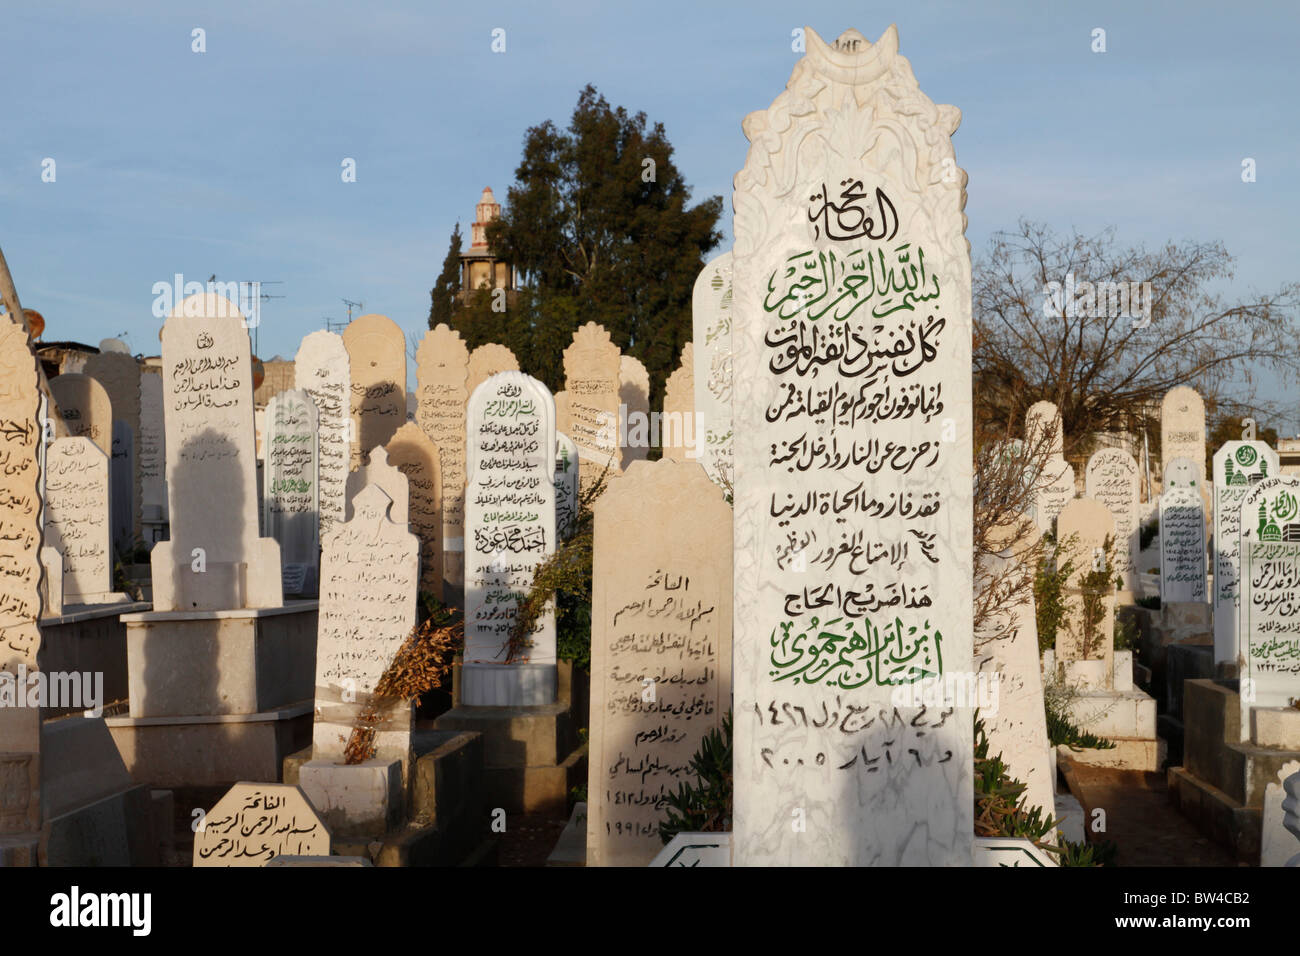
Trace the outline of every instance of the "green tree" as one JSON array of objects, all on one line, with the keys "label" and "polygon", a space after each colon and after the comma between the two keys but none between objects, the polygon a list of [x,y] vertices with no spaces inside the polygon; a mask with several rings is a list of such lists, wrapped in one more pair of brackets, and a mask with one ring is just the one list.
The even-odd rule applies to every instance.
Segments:
[{"label": "green tree", "polygon": [[461,291],[460,271],[460,257],[462,239],[458,221],[450,237],[448,252],[445,257],[442,270],[431,291],[431,307],[428,322],[429,329],[433,329],[439,324],[450,323],[457,294]]},{"label": "green tree", "polygon": [[590,85],[581,92],[566,130],[549,120],[527,131],[514,185],[509,188],[500,219],[487,227],[487,240],[495,253],[513,264],[521,277],[521,293],[511,298],[505,315],[492,313],[490,299],[473,297],[453,310],[452,323],[471,346],[494,340],[513,349],[523,369],[555,389],[563,384],[562,355],[577,327],[590,320],[603,324],[623,351],[640,359],[650,373],[653,403],[677,364],[682,346],[691,339],[691,294],[707,253],[722,239],[717,226],[723,207],[720,195],[690,205],[691,190],[673,161],[673,149],[662,124],[650,124],[644,114],[613,107]]}]

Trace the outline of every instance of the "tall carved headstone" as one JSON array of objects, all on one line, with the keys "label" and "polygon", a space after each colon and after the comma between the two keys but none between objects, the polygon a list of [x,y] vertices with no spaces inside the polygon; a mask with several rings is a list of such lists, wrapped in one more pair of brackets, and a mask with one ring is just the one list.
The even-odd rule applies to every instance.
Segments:
[{"label": "tall carved headstone", "polygon": [[648,371],[638,359],[629,355],[622,355],[620,359],[620,435],[621,439],[620,468],[625,471],[633,461],[646,459],[650,445],[650,407],[649,398],[650,384]]},{"label": "tall carved headstone", "polygon": [[[140,365],[129,352],[113,350],[116,340],[106,340],[100,343],[101,352],[87,359],[83,372],[96,379],[104,386],[111,404],[114,421],[124,422],[130,433],[129,443],[131,460],[129,494],[124,487],[123,493],[129,503],[131,522],[129,529],[123,529],[123,539],[128,542],[141,536],[141,482],[138,465],[141,444],[140,431],[141,401],[140,397],[141,377]],[[127,441],[124,436],[120,441],[121,449],[125,449]],[[115,458],[124,452],[116,449],[111,454]]]},{"label": "tall carved headstone", "polygon": [[557,544],[568,539],[574,532],[579,510],[578,451],[575,443],[566,435],[557,430],[556,437],[555,472],[554,479],[556,498],[556,510]]},{"label": "tall carved headstone", "polygon": [[[1035,495],[1035,512],[1039,530],[1045,533],[1051,531],[1054,523],[1068,503],[1076,496],[1075,475],[1073,468],[1063,457],[1063,427],[1059,410],[1051,402],[1039,401],[1030,406],[1025,419],[1025,439],[1034,461],[1044,461]],[[1046,443],[1048,453],[1045,460],[1041,453]]]},{"label": "tall carved headstone", "polygon": [[285,390],[272,397],[267,405],[264,461],[263,530],[280,544],[284,594],[307,597],[317,595],[319,556],[319,482],[318,417],[315,405],[305,390]]},{"label": "tall carved headstone", "polygon": [[245,320],[236,306],[223,296],[207,293],[183,299],[165,322],[161,335],[170,527],[170,540],[154,544],[151,554],[154,611],[174,611],[280,607],[283,603],[279,547],[273,538],[260,538],[257,501],[253,391],[250,343]]},{"label": "tall carved headstone", "polygon": [[505,372],[493,376],[472,392],[468,408],[468,482],[466,504],[465,644],[461,701],[466,706],[531,706],[553,703],[556,689],[556,643],[553,611],[541,614],[530,635],[531,644],[512,655],[509,640],[522,594],[530,587],[535,566],[555,550],[556,532],[554,473],[555,437],[553,400],[543,384],[520,372]]},{"label": "tall carved headstone", "polygon": [[83,373],[64,373],[50,380],[50,388],[67,428],[67,435],[77,437],[89,437],[107,455],[111,455],[112,418],[112,406],[107,392],[99,380]]},{"label": "tall carved headstone", "polygon": [[[657,833],[671,795],[695,777],[689,765],[703,738],[720,725],[731,704],[732,569],[731,508],[697,462],[637,462],[594,505],[591,714],[588,774],[587,864],[646,866],[664,846]],[[673,502],[668,510],[647,506],[648,502]]]},{"label": "tall carved headstone", "polygon": [[695,411],[694,370],[694,354],[693,343],[689,342],[683,347],[680,366],[666,379],[661,426],[661,439],[664,457],[680,460],[701,460],[699,441],[701,437],[699,425]]},{"label": "tall carved headstone", "polygon": [[464,516],[466,440],[466,409],[469,393],[467,388],[469,353],[460,335],[443,323],[425,334],[417,353],[417,402],[416,420],[439,450],[442,488],[444,576],[448,601],[460,595],[464,579]]},{"label": "tall carved headstone", "polygon": [[294,361],[295,388],[308,394],[317,410],[319,465],[318,469],[320,533],[322,539],[338,524],[345,520],[346,484],[350,466],[352,421],[350,407],[351,381],[348,354],[341,335],[326,331],[316,331],[304,337]]},{"label": "tall carved headstone", "polygon": [[1201,488],[1202,482],[1194,462],[1187,458],[1176,458],[1166,463],[1160,503],[1159,535],[1161,552],[1161,604],[1202,603],[1207,601],[1204,503]]},{"label": "tall carved headstone", "polygon": [[1237,669],[1240,685],[1240,740],[1250,740],[1253,722],[1251,711],[1259,707],[1289,707],[1292,699],[1300,697],[1300,604],[1295,598],[1300,575],[1300,478],[1289,475],[1264,479],[1252,487],[1240,506],[1240,556],[1241,566]]},{"label": "tall carved headstone", "polygon": [[[313,759],[341,758],[360,715],[369,707],[378,681],[417,622],[419,543],[403,523],[390,520],[391,499],[377,485],[367,485],[354,497],[352,518],[336,526],[324,540],[319,608],[313,748]],[[409,760],[412,705],[406,701],[376,705],[376,758]]]},{"label": "tall carved headstone", "polygon": [[[29,690],[22,679],[38,671],[41,607],[41,507],[38,457],[42,434],[39,412],[37,363],[24,328],[5,319],[0,320],[0,484],[6,506],[0,510],[0,678],[12,701]],[[35,865],[35,835],[41,830],[40,709],[32,707],[0,706],[0,851],[10,839],[22,844],[22,862]]]},{"label": "tall carved headstone", "polygon": [[473,350],[468,359],[466,387],[468,394],[472,394],[482,383],[495,374],[506,371],[518,371],[519,367],[517,359],[513,352],[505,346],[495,343],[486,343]]},{"label": "tall carved headstone", "polygon": [[110,484],[111,536],[115,547],[124,555],[129,553],[134,540],[133,535],[134,515],[133,480],[136,454],[135,435],[128,422],[116,418],[112,425],[112,448],[110,458]]},{"label": "tall carved headstone", "polygon": [[63,600],[71,604],[96,604],[118,599],[112,592],[112,555],[109,526],[109,461],[100,448],[87,436],[55,439],[49,446],[46,461],[45,488],[44,543],[62,554]]},{"label": "tall carved headstone", "polygon": [[573,343],[564,350],[564,366],[569,423],[566,431],[578,446],[580,459],[580,481],[583,490],[604,475],[607,481],[618,474],[620,463],[618,427],[619,421],[621,354],[605,329],[593,322],[588,322],[573,333]]},{"label": "tall carved headstone", "polygon": [[145,370],[141,376],[140,446],[138,450],[137,467],[141,484],[141,509],[142,535],[147,546],[162,538],[163,528],[168,521],[165,473],[166,467],[163,381],[161,375]]},{"label": "tall carved headstone", "polygon": [[1161,459],[1165,466],[1179,458],[1189,459],[1196,467],[1196,473],[1199,479],[1198,491],[1206,482],[1206,466],[1205,406],[1202,398],[1193,388],[1179,385],[1165,394],[1161,407]]},{"label": "tall carved headstone", "polygon": [[353,512],[353,500],[368,485],[377,485],[392,502],[388,515],[389,519],[406,528],[409,523],[409,506],[410,498],[409,481],[396,466],[389,462],[387,448],[382,446],[372,450],[369,463],[348,474],[346,490],[346,517],[350,522]]},{"label": "tall carved headstone", "polygon": [[1100,449],[1089,458],[1085,473],[1085,495],[1104,505],[1111,513],[1115,525],[1112,569],[1116,575],[1122,576],[1125,590],[1132,593],[1137,590],[1136,561],[1139,551],[1138,502],[1140,478],[1137,462],[1128,452],[1114,448]]},{"label": "tall carved headstone", "polygon": [[413,421],[400,427],[386,446],[388,461],[407,478],[409,491],[409,526],[420,541],[420,589],[442,602],[444,596],[443,491],[439,450],[419,425]]},{"label": "tall carved headstone", "polygon": [[1278,454],[1263,441],[1228,441],[1213,456],[1214,492],[1212,554],[1213,583],[1212,596],[1214,631],[1215,663],[1236,664],[1239,647],[1237,627],[1239,608],[1241,505],[1251,488],[1269,477],[1281,475]]},{"label": "tall carved headstone", "polygon": [[712,480],[729,490],[732,483],[732,411],[731,404],[732,382],[732,252],[728,251],[709,261],[695,281],[692,304],[695,383],[694,407],[699,416],[700,436],[697,440],[703,451],[701,461]]},{"label": "tall carved headstone", "polygon": [[[963,210],[966,174],[956,165],[951,140],[961,117],[956,107],[934,105],[920,89],[890,27],[874,46],[851,29],[830,45],[805,27],[806,54],[771,107],[745,118],[749,157],[735,180],[733,347],[735,438],[735,807],[733,858],[736,865],[970,865],[972,857],[972,708],[897,706],[894,694],[924,683],[934,688],[972,672],[972,522],[971,273]],[[828,392],[862,397],[862,415],[832,417],[811,411]],[[884,561],[844,561],[835,542],[848,539],[864,554],[891,554]],[[856,501],[848,510],[789,506],[795,501]],[[886,504],[901,499],[937,504],[903,514]]]},{"label": "tall carved headstone", "polygon": [[1004,589],[997,595],[996,606],[975,634],[975,658],[978,675],[987,680],[997,680],[996,704],[981,713],[992,754],[1000,753],[1012,777],[1026,784],[1025,807],[1041,807],[1045,813],[1053,813],[1055,791],[1045,717],[1043,683],[1036,624],[1034,594],[1034,564],[1025,558],[1038,532],[1032,526],[1024,537],[1009,541],[1000,553],[977,557],[977,591],[981,586]]},{"label": "tall carved headstone", "polygon": [[403,331],[388,316],[369,314],[349,322],[342,335],[349,359],[351,399],[350,405],[353,427],[350,467],[354,468],[368,459],[369,452],[375,447],[386,444],[393,434],[406,420],[406,341]]}]

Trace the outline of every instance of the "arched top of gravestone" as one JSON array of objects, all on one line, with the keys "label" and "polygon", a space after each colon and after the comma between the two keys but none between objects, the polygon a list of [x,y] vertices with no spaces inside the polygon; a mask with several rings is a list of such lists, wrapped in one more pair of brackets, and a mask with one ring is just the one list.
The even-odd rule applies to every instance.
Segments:
[{"label": "arched top of gravestone", "polygon": [[610,334],[604,327],[594,322],[588,322],[574,332],[572,342],[564,351],[563,356],[566,383],[573,379],[597,378],[608,380],[615,384],[620,381],[622,351],[612,341]]},{"label": "arched top of gravestone", "polygon": [[1162,421],[1168,420],[1172,417],[1198,421],[1203,425],[1205,412],[1203,399],[1193,387],[1183,385],[1169,390],[1162,399],[1161,411]]},{"label": "arched top of gravestone", "polygon": [[98,347],[100,353],[117,353],[130,355],[131,351],[128,345],[120,339],[114,338],[108,338],[100,341]]},{"label": "arched top of gravestone", "polygon": [[1281,474],[1278,453],[1262,441],[1227,441],[1215,452],[1213,458],[1213,483],[1222,488],[1247,488],[1264,479]]},{"label": "arched top of gravestone", "polygon": [[407,422],[396,431],[385,447],[387,460],[390,463],[409,460],[412,455],[431,455],[435,474],[438,474],[438,447],[423,429],[416,422]]},{"label": "arched top of gravestone", "polygon": [[330,372],[345,379],[350,378],[349,356],[343,336],[326,330],[319,330],[309,334],[303,338],[294,359],[295,385],[299,388],[312,388],[313,379],[330,377]]},{"label": "arched top of gravestone", "polygon": [[620,399],[631,408],[636,407],[648,407],[649,395],[649,373],[641,361],[630,355],[620,355]]},{"label": "arched top of gravestone", "polygon": [[[961,112],[956,106],[935,104],[920,88],[907,59],[899,54],[897,30],[892,25],[874,45],[853,30],[827,45],[812,28],[804,27],[806,55],[797,62],[785,89],[767,109],[748,114],[742,125],[751,145],[745,165],[735,178],[733,204],[740,228],[733,227],[736,257],[745,257],[774,240],[778,234],[796,231],[811,240],[815,236],[806,215],[794,216],[796,203],[785,203],[790,219],[760,221],[763,195],[784,195],[804,159],[808,167],[825,169],[827,183],[853,176],[860,179],[862,169],[874,169],[889,186],[889,199],[905,222],[918,212],[935,227],[917,222],[910,235],[926,235],[938,227],[939,248],[969,279],[969,245],[956,247],[943,224],[960,222],[963,237],[966,172],[957,166],[950,138],[960,124]],[[832,109],[840,119],[837,128],[856,131],[843,140],[818,136],[829,124],[813,117]],[[890,130],[888,135],[867,139],[872,126]],[[870,102],[858,103],[861,94],[871,95]],[[897,206],[905,194],[908,208]],[[872,142],[864,153],[862,143]]]},{"label": "arched top of gravestone", "polygon": [[[555,420],[555,405],[553,396],[542,382],[520,371],[506,371],[495,374],[478,386],[470,396],[467,407],[467,431],[471,436],[484,416],[488,403],[496,400],[503,389],[512,389],[511,397],[523,400],[532,400],[535,404],[533,412],[543,418],[543,430],[547,433],[541,437],[548,448],[554,448]],[[480,442],[471,440],[467,447],[467,472],[472,483]],[[513,394],[513,389],[517,389],[519,394]]]},{"label": "arched top of gravestone", "polygon": [[376,446],[371,453],[369,463],[349,473],[346,486],[346,506],[345,520],[352,520],[357,496],[368,487],[375,486],[382,489],[391,502],[391,509],[388,513],[389,519],[405,528],[409,521],[409,481],[397,467],[389,463],[388,452],[384,446]]},{"label": "arched top of gravestone", "polygon": [[729,312],[732,299],[732,250],[727,250],[707,262],[696,278],[693,288],[692,301],[695,337],[707,345],[712,344],[704,341],[700,319],[711,325],[718,313]]},{"label": "arched top of gravestone", "polygon": [[1101,541],[1108,535],[1114,535],[1114,519],[1109,509],[1099,501],[1088,497],[1077,497],[1068,502],[1057,518],[1058,540],[1064,541],[1070,534],[1078,533],[1082,539]]},{"label": "arched top of gravestone", "polygon": [[519,370],[519,365],[516,357],[510,349],[497,343],[486,343],[473,350],[468,359],[467,390],[471,393],[480,385],[494,375],[502,372]]},{"label": "arched top of gravestone", "polygon": [[1166,492],[1184,488],[1198,489],[1200,485],[1200,470],[1192,459],[1181,457],[1172,460],[1165,465],[1163,477],[1162,492]]},{"label": "arched top of gravestone", "polygon": [[1063,425],[1058,407],[1053,403],[1046,401],[1039,401],[1030,406],[1025,415],[1025,436],[1030,445],[1036,449],[1043,439],[1040,437],[1047,429],[1051,429],[1051,441],[1050,456],[1055,457],[1063,457]]},{"label": "arched top of gravestone", "polygon": [[463,383],[468,380],[469,351],[460,333],[441,323],[425,333],[417,350],[416,363],[421,380],[428,373],[441,382]]},{"label": "arched top of gravestone", "polygon": [[206,292],[187,296],[174,306],[164,323],[161,335],[164,343],[174,329],[192,330],[200,326],[212,326],[224,329],[238,328],[247,340],[247,321],[238,306],[226,297],[212,292]]},{"label": "arched top of gravestone", "polygon": [[345,327],[342,338],[350,359],[354,377],[361,374],[365,380],[389,375],[405,394],[406,350],[405,335],[397,324],[386,316],[379,314],[368,314],[356,318]]},{"label": "arched top of gravestone", "polygon": [[302,389],[286,389],[277,393],[269,399],[266,408],[266,421],[268,427],[273,427],[277,421],[277,414],[282,419],[286,416],[301,417],[310,424],[301,427],[306,427],[314,434],[317,429],[317,410],[307,391]]},{"label": "arched top of gravestone", "polygon": [[1242,541],[1300,541],[1300,476],[1281,475],[1261,480],[1252,486],[1242,501],[1240,508],[1240,533]]},{"label": "arched top of gravestone", "polygon": [[666,411],[670,408],[682,410],[693,407],[694,401],[693,389],[694,385],[694,351],[693,342],[688,341],[683,347],[679,365],[666,380],[664,406]]},{"label": "arched top of gravestone", "polygon": [[[697,462],[660,459],[656,461],[639,460],[632,463],[607,492],[592,504],[592,512],[597,521],[607,514],[618,514],[627,510],[630,503],[635,503],[638,512],[646,514],[645,502],[666,501],[692,501],[705,508],[712,502],[717,516],[726,515],[725,529],[720,525],[716,532],[725,533],[730,531],[731,506],[727,503],[723,490],[709,478],[702,465]],[[695,533],[679,540],[675,548],[684,558],[715,554],[717,546],[717,534],[697,528]]]},{"label": "arched top of gravestone", "polygon": [[83,373],[63,373],[49,380],[51,392],[71,436],[89,436],[106,455],[111,455],[111,437],[113,412],[110,398],[102,383],[94,377]]}]

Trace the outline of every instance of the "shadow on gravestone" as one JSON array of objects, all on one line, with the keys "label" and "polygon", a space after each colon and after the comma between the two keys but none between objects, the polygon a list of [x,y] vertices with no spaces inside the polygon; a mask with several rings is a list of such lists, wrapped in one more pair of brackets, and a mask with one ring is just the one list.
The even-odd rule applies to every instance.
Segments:
[{"label": "shadow on gravestone", "polygon": [[187,439],[172,473],[176,488],[203,489],[205,506],[202,514],[171,514],[172,586],[177,610],[245,608],[248,586],[238,564],[247,564],[249,556],[243,551],[245,503],[243,499],[243,480],[237,446],[224,435],[211,428]]}]

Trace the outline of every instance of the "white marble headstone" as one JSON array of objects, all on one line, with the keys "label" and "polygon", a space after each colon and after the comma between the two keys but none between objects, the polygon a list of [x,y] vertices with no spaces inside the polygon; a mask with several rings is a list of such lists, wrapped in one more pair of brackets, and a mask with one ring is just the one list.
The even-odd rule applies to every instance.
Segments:
[{"label": "white marble headstone", "polygon": [[267,406],[266,419],[263,507],[263,526],[266,534],[276,540],[280,545],[285,595],[316,596],[319,560],[319,489],[318,424],[315,404],[305,390],[284,390],[272,397]]},{"label": "white marble headstone", "polygon": [[508,642],[520,598],[531,585],[534,567],[556,549],[556,524],[554,473],[556,439],[553,398],[542,383],[518,371],[492,375],[471,394],[468,411],[466,522],[465,645],[461,701],[467,706],[513,706],[550,704],[555,698],[556,643],[553,610],[542,613],[534,627],[530,645],[511,658]]},{"label": "white marble headstone", "polygon": [[1085,473],[1085,495],[1101,503],[1110,511],[1115,523],[1112,570],[1123,578],[1125,590],[1134,592],[1138,589],[1136,563],[1140,541],[1137,514],[1140,479],[1137,462],[1128,452],[1115,448],[1106,448],[1096,452],[1089,458]]},{"label": "white marble headstone", "polygon": [[555,474],[557,543],[566,540],[572,534],[579,510],[578,451],[575,443],[566,435],[557,431],[556,436]]},{"label": "white marble headstone", "polygon": [[1208,601],[1207,588],[1204,508],[1200,477],[1191,459],[1180,458],[1171,461],[1165,466],[1164,481],[1160,501],[1161,597],[1164,604]]},{"label": "white marble headstone", "polygon": [[350,369],[347,350],[340,335],[326,331],[316,331],[303,338],[294,362],[295,388],[304,391],[310,396],[317,411],[319,459],[319,499],[320,533],[322,538],[337,524],[345,520],[345,498],[347,477],[350,469],[350,437],[354,427],[350,414]]},{"label": "white marble headstone", "polygon": [[120,597],[111,594],[113,560],[109,528],[109,463],[107,457],[88,436],[55,439],[49,446],[46,461],[44,543],[62,554],[63,598],[69,604],[99,604]]},{"label": "white marble headstone", "polygon": [[186,298],[176,306],[164,325],[161,335],[170,527],[170,540],[155,543],[151,552],[154,611],[280,607],[283,603],[279,546],[274,539],[259,536],[251,352],[246,322],[236,306],[223,296],[207,293]]},{"label": "white marble headstone", "polygon": [[1214,575],[1212,592],[1215,662],[1235,664],[1239,648],[1237,632],[1240,590],[1240,506],[1251,488],[1266,478],[1281,474],[1278,454],[1261,441],[1228,441],[1216,452],[1213,459],[1214,496],[1211,568]]},{"label": "white marble headstone", "polygon": [[703,453],[701,460],[711,480],[730,490],[732,482],[732,326],[732,251],[727,251],[709,261],[695,281],[692,301],[695,407],[699,420]]},{"label": "white marble headstone", "polygon": [[[873,45],[851,30],[830,44],[805,27],[806,52],[772,106],[745,118],[749,158],[735,178],[732,336],[735,431],[735,776],[734,861],[737,865],[970,865],[972,857],[972,707],[900,706],[897,700],[972,674],[972,524],[971,273],[963,214],[966,175],[956,164],[951,139],[961,118],[958,108],[933,104],[919,88],[892,27]],[[818,414],[819,395],[863,396],[861,415]],[[905,515],[889,504],[902,499],[917,505]]]}]

